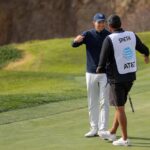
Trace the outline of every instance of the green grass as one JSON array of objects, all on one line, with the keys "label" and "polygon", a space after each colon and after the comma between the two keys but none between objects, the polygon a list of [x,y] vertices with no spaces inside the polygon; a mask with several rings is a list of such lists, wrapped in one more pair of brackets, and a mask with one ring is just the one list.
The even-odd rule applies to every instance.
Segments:
[{"label": "green grass", "polygon": [[[32,41],[20,44],[14,44],[9,46],[5,46],[0,49],[6,49],[5,52],[11,58],[13,62],[19,54],[24,53],[26,62],[20,65],[16,65],[10,64],[8,70],[0,70],[0,84],[1,82],[0,91],[0,112],[16,109],[30,107],[52,102],[64,100],[68,100],[86,97],[86,93],[85,78],[84,79],[85,71],[85,50],[84,46],[76,49],[71,48],[71,39],[53,39],[55,40],[37,41]],[[150,40],[150,33],[141,33],[140,35],[145,43],[149,46]],[[143,63],[143,59],[138,53],[138,57],[139,71],[148,67]],[[13,51],[17,51],[17,54],[11,52]],[[21,51],[18,50],[21,49]]]},{"label": "green grass", "polygon": [[9,63],[13,61],[15,61],[23,57],[23,55],[22,51],[21,51],[14,47],[10,46],[4,46],[0,47],[0,68],[2,68],[8,64]]},{"label": "green grass", "polygon": [[[141,150],[146,150],[150,148],[150,142],[149,129],[150,123],[149,119],[150,113],[149,106],[150,108],[150,103],[149,99],[150,95],[149,89],[150,85],[149,65],[144,65],[143,57],[138,54],[138,58],[139,70],[137,74],[137,79],[131,92],[132,99],[136,110],[135,114],[132,113],[128,102],[127,105],[127,110],[129,136],[134,146],[127,148],[114,147],[106,141],[101,140],[97,137],[88,139],[84,138],[83,134],[89,130],[88,122],[85,77],[85,50],[84,46],[76,49],[71,48],[70,44],[72,39],[68,38],[66,39],[59,39],[40,41],[34,41],[18,44],[9,45],[10,48],[16,50],[24,55],[23,62],[17,61],[19,59],[9,59],[9,65],[7,59],[0,71],[0,141],[0,149],[3,150],[56,150],[96,150],[103,149],[101,150],[115,149],[122,150],[126,149]],[[150,47],[150,32],[145,33],[140,33],[139,35],[144,43]],[[110,126],[112,121],[114,109],[111,107],[110,116]],[[120,136],[120,130],[117,135]]]},{"label": "green grass", "polygon": [[[101,149],[106,150],[110,149],[114,150],[118,149],[119,150],[129,149],[136,150],[145,150],[149,149],[150,145],[149,140],[150,140],[149,133],[149,126],[150,124],[148,119],[150,114],[149,110],[150,104],[149,102],[143,103],[140,98],[144,101],[147,101],[146,97],[143,98],[143,94],[135,96],[136,100],[134,103],[136,109],[136,113],[132,114],[128,103],[127,105],[127,109],[129,136],[132,141],[133,146],[128,148],[117,147],[113,147],[109,142],[101,140],[97,137],[88,139],[83,136],[88,129],[88,124],[86,103],[85,99],[81,99],[76,101],[63,101],[58,103],[54,103],[31,108],[21,109],[17,111],[7,112],[0,115],[0,119],[4,122],[0,126],[0,149],[6,150],[10,150],[14,149],[19,150],[72,150],[83,150],[81,149],[89,150],[93,149],[97,150]],[[113,113],[113,109],[111,109],[110,118],[110,122],[112,122]],[[6,123],[4,119],[11,121]],[[117,135],[120,136],[120,130]],[[34,119],[31,118],[34,116]]]},{"label": "green grass", "polygon": [[[85,68],[84,64],[85,60],[85,52],[83,46],[79,49],[75,49],[71,48],[70,43],[71,45],[71,39],[54,39],[56,40],[38,41],[33,41],[21,44],[15,45],[17,44],[11,45],[15,48],[20,49],[27,55],[27,62],[23,64],[19,65],[14,65],[16,66],[10,64],[9,69],[6,70],[4,69],[0,71],[0,81],[2,86],[0,86],[0,112],[16,109],[35,106],[42,104],[58,101],[65,100],[70,100],[85,97],[86,95],[85,81],[84,76]],[[28,60],[28,55],[31,57]]]}]

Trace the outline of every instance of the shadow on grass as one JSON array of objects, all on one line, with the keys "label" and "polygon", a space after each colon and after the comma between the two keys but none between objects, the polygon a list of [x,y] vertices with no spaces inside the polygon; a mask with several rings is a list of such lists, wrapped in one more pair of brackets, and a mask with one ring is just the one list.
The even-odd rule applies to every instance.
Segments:
[{"label": "shadow on grass", "polygon": [[142,137],[130,137],[128,138],[132,140],[131,143],[132,141],[132,146],[135,147],[144,147],[149,149],[150,147],[150,138]]},{"label": "shadow on grass", "polygon": [[[141,147],[150,148],[150,138],[142,137],[131,137],[130,135],[129,139],[131,140],[131,146],[128,147]],[[121,138],[121,136],[117,136],[117,139]],[[139,140],[141,141],[138,141]]]},{"label": "shadow on grass", "polygon": [[149,145],[150,143],[150,138],[140,137],[128,137],[131,139],[141,140],[145,140],[149,141]]}]

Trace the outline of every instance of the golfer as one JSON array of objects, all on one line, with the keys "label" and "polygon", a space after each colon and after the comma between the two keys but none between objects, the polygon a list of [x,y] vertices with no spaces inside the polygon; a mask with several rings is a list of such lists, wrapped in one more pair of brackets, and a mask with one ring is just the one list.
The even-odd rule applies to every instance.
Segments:
[{"label": "golfer", "polygon": [[99,133],[98,132],[107,130],[108,123],[109,107],[109,101],[107,97],[107,92],[106,85],[107,81],[106,74],[104,73],[100,74],[96,74],[96,70],[98,66],[99,61],[99,57],[101,50],[102,44],[106,36],[110,34],[105,28],[105,15],[101,13],[97,13],[93,18],[93,22],[94,28],[84,32],[80,35],[77,36],[74,40],[72,44],[73,47],[78,47],[83,44],[87,45],[86,46],[87,67],[86,76],[87,91],[88,99],[88,105],[89,117],[91,129],[88,133],[85,134],[85,137],[91,137],[95,136]]},{"label": "golfer", "polygon": [[[136,34],[130,31],[124,31],[121,27],[121,22],[120,17],[116,15],[113,15],[108,18],[108,23],[109,29],[112,33],[111,35],[107,36],[103,43],[99,61],[99,65],[97,69],[97,73],[107,73],[108,81],[110,84],[110,90],[113,94],[114,103],[116,110],[112,127],[109,131],[101,132],[100,136],[104,139],[109,139],[107,140],[113,141],[113,145],[127,146],[131,144],[128,138],[127,131],[127,120],[125,112],[125,104],[127,100],[127,96],[133,84],[133,82],[136,78],[137,65],[136,62],[136,50],[138,50],[144,57],[145,63],[149,63],[149,50],[141,41]],[[120,125],[122,136],[120,139],[116,140],[116,131]]]}]

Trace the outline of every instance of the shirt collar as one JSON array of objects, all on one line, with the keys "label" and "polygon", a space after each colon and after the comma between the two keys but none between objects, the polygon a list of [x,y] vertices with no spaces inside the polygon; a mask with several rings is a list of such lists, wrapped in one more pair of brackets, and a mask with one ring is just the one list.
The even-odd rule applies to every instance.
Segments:
[{"label": "shirt collar", "polygon": [[99,34],[103,33],[105,29],[103,29],[103,30],[99,32],[95,30],[97,34]]},{"label": "shirt collar", "polygon": [[116,33],[123,32],[125,31],[121,28],[117,29],[112,33]]}]

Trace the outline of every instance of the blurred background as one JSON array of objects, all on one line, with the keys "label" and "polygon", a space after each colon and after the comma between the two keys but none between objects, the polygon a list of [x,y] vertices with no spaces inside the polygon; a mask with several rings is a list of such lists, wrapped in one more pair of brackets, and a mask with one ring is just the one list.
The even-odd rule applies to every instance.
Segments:
[{"label": "blurred background", "polygon": [[145,31],[150,30],[150,0],[89,0],[31,0],[0,0],[0,44],[6,44],[14,42],[20,42],[37,39],[59,38],[66,37],[70,37],[75,35],[86,29],[91,28],[92,24],[91,25],[93,15],[98,12],[103,12],[108,16],[115,13],[119,14],[122,18],[124,27],[129,30],[132,30],[136,32],[141,32]]}]

